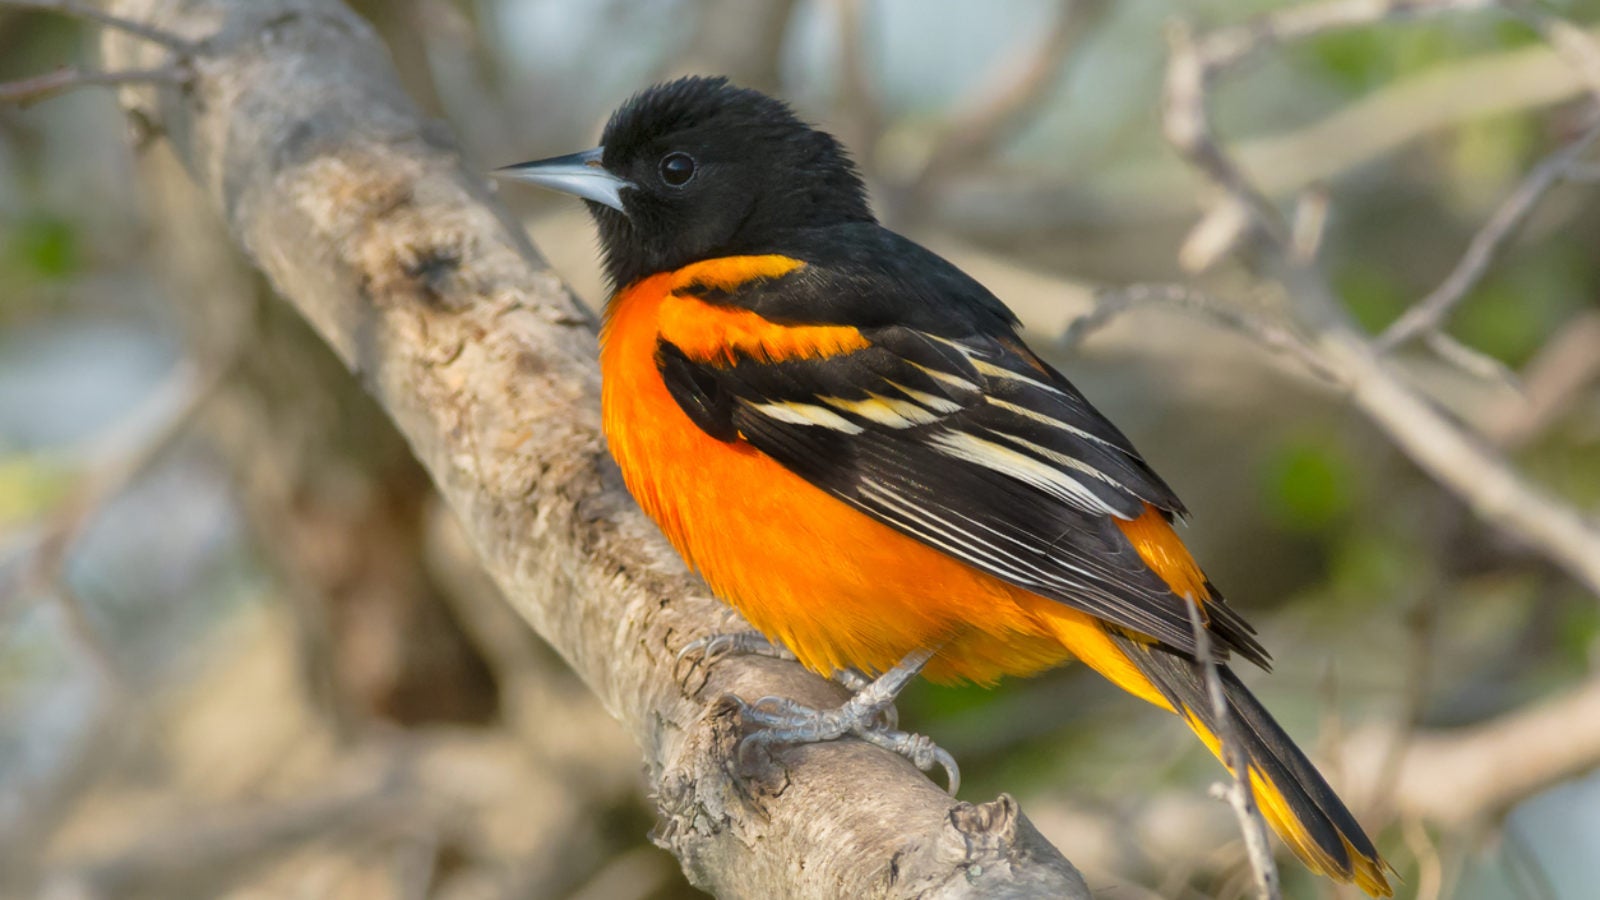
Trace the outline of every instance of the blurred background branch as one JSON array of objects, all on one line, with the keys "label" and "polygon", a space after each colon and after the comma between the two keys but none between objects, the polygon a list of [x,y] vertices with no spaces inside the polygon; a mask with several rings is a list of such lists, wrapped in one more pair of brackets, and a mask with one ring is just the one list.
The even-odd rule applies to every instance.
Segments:
[{"label": "blurred background branch", "polygon": [[152,69],[111,72],[88,71],[71,67],[64,67],[50,73],[0,84],[0,103],[16,104],[23,106],[43,100],[68,90],[89,86],[118,86],[128,84],[164,82],[182,84],[190,78],[190,73],[185,69],[175,65]]},{"label": "blurred background branch", "polygon": [[[1207,85],[1228,68],[1259,49],[1228,30],[1196,36],[1178,24],[1169,31],[1171,50],[1165,101],[1165,132],[1172,145],[1232,200],[1227,208],[1247,210],[1255,227],[1235,232],[1241,242],[1249,231],[1261,234],[1269,256],[1267,267],[1279,274],[1293,310],[1357,405],[1439,481],[1459,493],[1477,514],[1519,536],[1584,582],[1595,595],[1600,596],[1600,528],[1577,510],[1524,480],[1509,464],[1469,437],[1412,390],[1377,356],[1401,339],[1433,331],[1487,265],[1495,247],[1520,216],[1518,205],[1533,205],[1542,184],[1576,159],[1600,133],[1600,125],[1593,126],[1532,176],[1532,180],[1471,247],[1447,283],[1410,310],[1377,345],[1354,329],[1331,288],[1313,268],[1297,259],[1287,227],[1276,208],[1216,140],[1211,129]],[[1309,36],[1324,29],[1377,22],[1388,16],[1412,16],[1486,4],[1447,2],[1430,3],[1356,4],[1337,0],[1270,19],[1258,30],[1264,41]],[[1579,62],[1600,52],[1586,41],[1577,42]],[[1600,82],[1592,90],[1600,99]]]}]

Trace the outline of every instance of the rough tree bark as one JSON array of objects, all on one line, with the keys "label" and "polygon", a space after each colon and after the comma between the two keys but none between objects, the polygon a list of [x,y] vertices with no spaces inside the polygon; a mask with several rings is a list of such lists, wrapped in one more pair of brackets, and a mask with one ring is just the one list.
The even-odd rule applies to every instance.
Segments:
[{"label": "rough tree bark", "polygon": [[[896,756],[852,740],[736,758],[740,722],[725,696],[786,695],[814,705],[838,702],[841,690],[787,662],[732,657],[707,668],[673,659],[687,640],[739,625],[689,573],[625,494],[601,444],[593,325],[438,125],[424,121],[398,86],[385,50],[367,25],[334,0],[117,0],[114,12],[200,41],[190,86],[126,88],[123,102],[160,125],[236,240],[389,412],[475,541],[484,563],[521,615],[565,657],[642,747],[661,815],[658,840],[678,856],[690,881],[721,896],[1088,897],[1082,878],[1006,796],[979,806],[955,801]],[[103,49],[113,67],[160,66],[167,51],[121,34],[107,34]]]}]

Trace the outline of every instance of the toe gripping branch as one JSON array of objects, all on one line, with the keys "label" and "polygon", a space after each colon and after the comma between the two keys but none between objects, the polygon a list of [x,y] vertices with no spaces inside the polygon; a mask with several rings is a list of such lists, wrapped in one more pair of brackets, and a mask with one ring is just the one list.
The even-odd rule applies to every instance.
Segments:
[{"label": "toe gripping branch", "polygon": [[[925,736],[899,730],[893,701],[934,655],[933,649],[915,652],[873,681],[850,669],[835,674],[834,679],[855,693],[849,700],[835,709],[817,710],[784,697],[769,696],[750,703],[734,697],[744,722],[753,727],[741,743],[740,750],[752,745],[782,746],[824,742],[852,736],[902,756],[924,772],[938,765],[945,769],[949,794],[957,794],[960,784],[959,766],[951,755]],[[702,651],[706,660],[713,660],[729,653],[751,654],[793,660],[794,656],[755,632],[713,635],[690,642],[677,654],[679,659],[692,652]]]}]

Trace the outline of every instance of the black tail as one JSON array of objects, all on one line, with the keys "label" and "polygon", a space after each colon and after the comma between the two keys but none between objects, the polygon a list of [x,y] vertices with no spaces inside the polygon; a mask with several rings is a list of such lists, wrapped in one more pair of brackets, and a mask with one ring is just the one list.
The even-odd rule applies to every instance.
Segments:
[{"label": "black tail", "polygon": [[[1352,882],[1376,898],[1393,896],[1387,876],[1391,870],[1348,809],[1297,746],[1226,665],[1217,667],[1243,751],[1248,756],[1252,787],[1263,816],[1284,841],[1309,868],[1340,881]],[[1217,723],[1205,682],[1203,666],[1167,648],[1117,636],[1113,638],[1137,668],[1153,684],[1215,754],[1220,755]]]}]

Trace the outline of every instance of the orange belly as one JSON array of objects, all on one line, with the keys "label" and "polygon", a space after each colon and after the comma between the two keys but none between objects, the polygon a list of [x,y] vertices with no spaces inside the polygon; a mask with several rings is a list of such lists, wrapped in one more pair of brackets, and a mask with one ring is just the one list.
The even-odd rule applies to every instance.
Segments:
[{"label": "orange belly", "polygon": [[[1161,706],[1167,705],[1116,648],[1099,619],[1009,584],[896,531],[814,487],[747,443],[717,441],[694,424],[672,398],[657,369],[655,354],[663,325],[672,325],[684,301],[670,293],[685,284],[748,276],[755,265],[787,271],[800,263],[777,256],[716,260],[644,279],[619,293],[608,306],[602,353],[604,431],[631,493],[716,594],[739,610],[753,626],[790,649],[806,667],[825,675],[846,667],[881,673],[917,649],[940,648],[924,672],[931,680],[991,683],[1004,674],[1027,675],[1077,657],[1125,689]],[[1203,576],[1159,512],[1150,508],[1144,517],[1121,525],[1142,556],[1168,583],[1203,598]],[[768,356],[799,352],[795,328],[763,330],[758,317],[738,312],[700,320],[751,352]],[[809,353],[849,352],[852,329],[806,328]]]},{"label": "orange belly", "polygon": [[604,422],[609,445],[635,498],[718,596],[733,605],[760,631],[791,649],[806,667],[825,674],[847,666],[880,673],[917,648],[943,647],[926,671],[932,679],[992,682],[1002,675],[1034,672],[1062,662],[1069,654],[1046,624],[1022,605],[1035,597],[928,547],[868,517],[794,475],[766,455],[741,442],[723,442],[706,435],[682,411],[661,380],[653,359],[658,335],[657,312],[669,289],[670,274],[641,281],[613,300],[602,348]]}]

